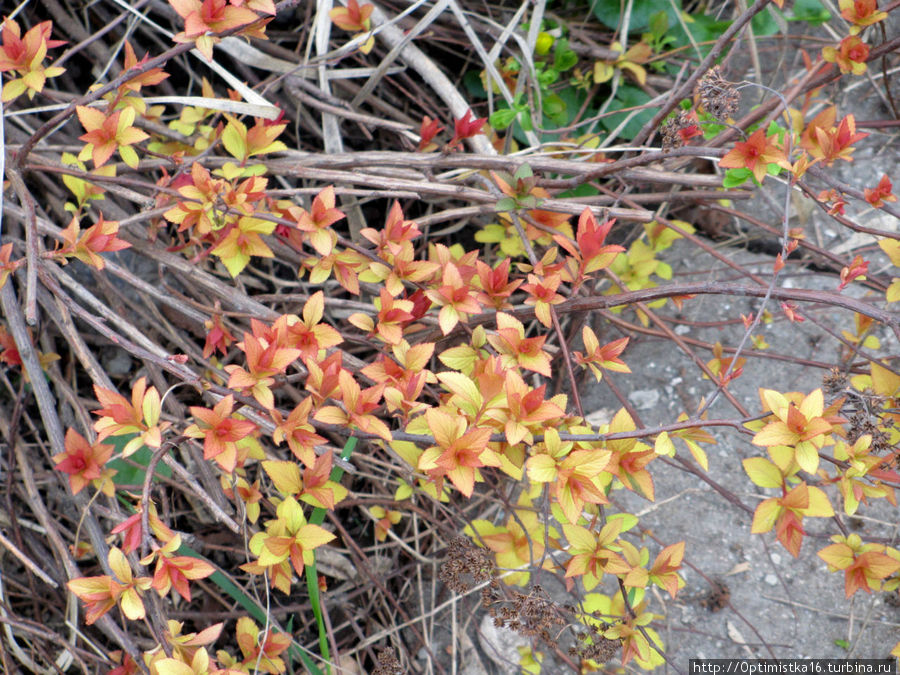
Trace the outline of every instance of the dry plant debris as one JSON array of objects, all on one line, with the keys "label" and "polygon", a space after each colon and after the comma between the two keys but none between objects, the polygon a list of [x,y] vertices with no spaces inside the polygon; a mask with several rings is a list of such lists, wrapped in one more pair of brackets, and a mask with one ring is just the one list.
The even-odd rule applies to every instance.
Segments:
[{"label": "dry plant debris", "polygon": [[[896,142],[897,2],[713,2],[633,0],[537,3],[198,0],[73,4],[50,0],[8,8],[0,30],[4,174],[0,252],[0,547],[0,667],[4,672],[207,673],[332,673],[351,662],[379,675],[456,672],[455,656],[479,614],[527,638],[530,644],[502,657],[525,673],[589,672],[614,665],[679,669],[660,631],[694,564],[686,543],[647,528],[628,499],[656,500],[661,465],[694,475],[746,521],[748,533],[797,557],[812,549],[850,599],[877,592],[895,600],[900,584],[900,550],[879,509],[896,505],[898,474],[900,235],[885,219],[900,217],[892,176],[843,171]],[[665,340],[674,359],[706,379],[707,391],[658,423],[642,417],[653,367],[629,356],[647,340]],[[776,324],[832,345],[815,360],[767,344],[765,327]],[[839,109],[832,98],[864,85],[879,102],[879,119]],[[710,448],[727,438],[741,478],[720,482],[711,471]],[[752,362],[773,365],[750,407],[734,393]],[[797,392],[778,373],[782,363],[822,372],[822,384]],[[595,419],[582,401],[598,388],[616,399],[617,410]],[[736,611],[727,585],[711,581],[710,611]],[[733,343],[697,337],[709,325],[741,330]],[[764,655],[785,641],[748,622]],[[707,322],[685,318],[704,300],[719,303]],[[753,247],[767,256],[763,264],[740,263],[739,252]]]}]

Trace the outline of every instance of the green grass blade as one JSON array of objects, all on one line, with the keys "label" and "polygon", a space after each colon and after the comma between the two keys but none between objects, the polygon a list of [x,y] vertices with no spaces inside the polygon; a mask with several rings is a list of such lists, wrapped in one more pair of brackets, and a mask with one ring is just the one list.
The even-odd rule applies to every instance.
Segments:
[{"label": "green grass blade", "polygon": [[[312,564],[307,566],[305,571],[307,588],[319,633],[319,644],[322,657],[327,662],[330,658],[330,654],[319,592],[316,560],[314,555]],[[308,520],[312,524],[319,525],[324,521],[327,509],[316,507]],[[342,450],[341,459],[346,460],[350,457],[357,443],[356,437],[350,437]],[[339,482],[344,472],[340,466],[335,465],[332,469],[330,479],[335,482]],[[326,670],[330,673],[330,667],[326,666]]]}]

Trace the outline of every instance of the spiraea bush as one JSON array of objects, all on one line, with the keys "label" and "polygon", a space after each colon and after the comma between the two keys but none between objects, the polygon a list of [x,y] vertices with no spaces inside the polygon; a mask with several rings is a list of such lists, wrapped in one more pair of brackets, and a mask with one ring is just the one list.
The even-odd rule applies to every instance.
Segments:
[{"label": "spiraea bush", "polygon": [[[613,497],[622,489],[655,500],[654,469],[671,458],[706,473],[716,429],[754,450],[742,460],[747,485],[716,485],[727,496],[752,484],[766,492],[747,519],[746,537],[772,537],[793,556],[810,547],[844,583],[848,604],[856,593],[898,593],[900,554],[890,533],[851,533],[847,518],[896,499],[898,473],[900,242],[897,230],[859,224],[862,214],[899,215],[889,174],[873,185],[844,183],[836,171],[898,118],[889,76],[900,40],[886,28],[898,3],[840,0],[837,15],[821,2],[692,3],[655,0],[534,3],[342,4],[261,0],[170,0],[141,3],[27,3],[2,23],[4,186],[0,253],[4,547],[0,602],[3,670],[130,673],[451,672],[450,655],[425,630],[440,602],[476,592],[492,621],[529,639],[516,655],[523,672],[586,672],[616,663],[652,669],[667,660],[655,598],[679,596],[692,550],[647,529]],[[799,360],[767,350],[764,324],[814,322],[823,308],[842,317],[838,330],[821,329],[841,354],[822,368],[822,387],[794,392],[773,368],[749,411],[730,393],[749,359]],[[663,338],[711,383],[707,397],[658,425],[646,425],[615,382],[641,389],[645,364],[629,358],[629,344],[647,334]],[[721,317],[744,327],[734,345],[685,339],[670,327],[672,317],[707,295],[755,299],[752,313]],[[739,223],[744,241],[762,234],[774,244],[764,270],[739,263],[684,214],[703,212]],[[861,120],[829,103],[828,92],[870,75],[891,109],[892,120]],[[867,246],[833,254],[789,215],[799,199],[837,229],[870,235]],[[762,44],[799,54],[782,81],[744,80],[739,51],[758,67]],[[729,268],[733,279],[700,281],[672,270],[672,254]],[[622,406],[599,423],[583,407],[583,391],[608,386]],[[804,289],[783,283],[785,271],[810,265],[830,281],[828,288]],[[773,224],[745,207],[758,194],[779,207]],[[542,578],[564,584],[566,600],[544,590]]]}]

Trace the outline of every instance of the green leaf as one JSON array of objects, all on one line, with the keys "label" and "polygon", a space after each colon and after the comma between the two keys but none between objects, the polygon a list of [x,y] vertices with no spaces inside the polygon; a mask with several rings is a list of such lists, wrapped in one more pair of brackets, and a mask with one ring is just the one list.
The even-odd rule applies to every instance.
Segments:
[{"label": "green leaf", "polygon": [[553,68],[543,69],[544,70],[539,69],[536,74],[538,82],[542,89],[547,89],[559,79],[560,73]]},{"label": "green leaf", "polygon": [[[698,44],[701,55],[707,55],[712,45],[724,32],[731,25],[731,21],[718,21],[713,16],[698,15],[683,15],[684,22],[690,32],[694,42]],[[692,44],[677,17],[668,32],[676,39],[676,46],[687,46]]]},{"label": "green leaf", "polygon": [[534,174],[529,164],[525,163],[519,166],[515,172],[513,177],[517,180],[523,180],[528,178],[532,178]]},{"label": "green leaf", "polygon": [[463,83],[468,93],[475,98],[483,99],[487,99],[487,93],[478,71],[476,70],[470,70],[463,75]]},{"label": "green leaf", "polygon": [[543,113],[557,125],[562,126],[567,123],[567,106],[564,100],[558,94],[552,93],[543,97]]},{"label": "green leaf", "polygon": [[774,35],[779,32],[779,26],[775,16],[775,10],[770,6],[755,15],[751,20],[751,25],[756,37]]},{"label": "green leaf", "polygon": [[783,144],[786,129],[778,124],[774,121],[772,121],[767,128],[766,133],[766,137],[776,136],[779,142]]},{"label": "green leaf", "polygon": [[501,212],[507,212],[516,210],[517,206],[516,201],[511,197],[506,196],[498,200],[494,211]]},{"label": "green leaf", "polygon": [[718,123],[718,121],[711,115],[708,112],[704,112],[699,115],[700,127],[701,130],[705,139],[711,139],[717,135],[726,128],[726,125]]},{"label": "green leaf", "polygon": [[[114,480],[117,486],[122,485],[134,485],[139,486],[143,484],[146,476],[146,468],[153,455],[154,451],[144,445],[127,459],[117,458],[109,461],[106,466],[117,471]],[[104,443],[114,445],[116,454],[120,454],[127,443],[135,438],[138,434],[131,434],[104,439]],[[156,464],[155,474],[166,477],[171,477],[172,469],[161,461]]]},{"label": "green leaf", "polygon": [[[618,93],[612,109],[632,108],[645,104],[650,100],[650,96],[636,86],[624,85],[619,87]],[[654,109],[645,109],[630,117],[629,121],[620,132],[620,137],[629,140],[633,139],[645,123],[653,117]],[[614,130],[625,119],[626,115],[632,115],[633,110],[625,113],[614,114],[601,119],[602,126],[609,131]]]},{"label": "green leaf", "polygon": [[574,197],[582,197],[595,196],[599,194],[599,189],[587,183],[584,183],[573,189],[559,193],[556,197],[558,199],[566,199]]},{"label": "green leaf", "polygon": [[637,588],[633,587],[629,589],[627,594],[629,606],[634,606],[636,598]]},{"label": "green leaf", "polygon": [[518,125],[516,125],[520,127],[525,131],[533,131],[533,126],[530,115],[526,106],[526,110],[520,112],[517,118]]},{"label": "green leaf", "polygon": [[736,187],[742,184],[752,176],[752,171],[746,168],[734,168],[732,169],[727,169],[724,177],[723,178],[723,187],[728,188]]},{"label": "green leaf", "polygon": [[668,17],[665,11],[661,10],[650,16],[649,28],[651,35],[657,40],[664,37],[668,29],[669,23]]},{"label": "green leaf", "polygon": [[497,110],[489,116],[489,123],[492,128],[496,130],[505,130],[515,119],[518,113],[517,111],[510,108],[503,109]]},{"label": "green leaf", "polygon": [[[673,0],[673,2],[662,2],[658,0],[634,0],[631,7],[629,26],[629,33],[641,33],[650,30],[652,17],[662,11],[667,15],[668,25],[673,26],[678,22],[676,12],[680,12],[682,8],[682,0]],[[590,7],[591,11],[598,20],[614,30],[620,27],[622,15],[622,8],[626,3],[622,0],[591,0]]]},{"label": "green leaf", "polygon": [[567,71],[576,65],[578,61],[578,57],[576,53],[568,47],[568,40],[563,38],[556,41],[555,45],[553,69],[560,73]]},{"label": "green leaf", "polygon": [[789,21],[805,21],[814,27],[828,21],[831,17],[831,13],[825,8],[820,0],[796,0],[793,7],[792,16],[785,17]]}]

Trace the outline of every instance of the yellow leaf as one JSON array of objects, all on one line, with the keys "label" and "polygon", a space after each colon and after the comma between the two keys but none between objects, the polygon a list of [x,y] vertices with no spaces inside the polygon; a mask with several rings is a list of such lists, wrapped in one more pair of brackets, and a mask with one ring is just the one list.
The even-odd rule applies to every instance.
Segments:
[{"label": "yellow leaf", "polygon": [[603,83],[609,81],[613,77],[615,70],[612,64],[602,61],[598,61],[594,63],[593,70],[593,80],[595,84]]},{"label": "yellow leaf", "polygon": [[871,365],[872,387],[877,394],[885,396],[892,397],[900,390],[900,377],[877,363],[873,362]]},{"label": "yellow leaf", "polygon": [[335,539],[335,535],[317,525],[311,524],[306,524],[301,527],[297,533],[296,538],[302,545],[306,549],[312,549],[325,544]]},{"label": "yellow leaf", "polygon": [[121,598],[121,608],[123,613],[128,619],[133,621],[143,619],[145,615],[145,608],[141,599],[136,590],[130,588],[124,592]]},{"label": "yellow leaf", "polygon": [[480,407],[483,398],[475,382],[463,374],[458,372],[443,372],[437,374],[437,378],[446,389],[466,402]]},{"label": "yellow leaf", "polygon": [[273,482],[276,488],[281,494],[286,496],[300,493],[303,488],[299,465],[291,461],[276,461],[274,460],[262,462],[263,469]]},{"label": "yellow leaf", "polygon": [[754,436],[751,442],[756,445],[767,446],[792,445],[797,439],[797,435],[788,429],[787,425],[779,421],[770,423]]},{"label": "yellow leaf", "polygon": [[888,303],[892,303],[900,301],[900,278],[893,278],[891,284],[886,292],[886,300]]},{"label": "yellow leaf", "polygon": [[324,406],[317,411],[314,416],[314,419],[322,423],[340,425],[346,425],[348,422],[347,414],[341,409],[335,406]]},{"label": "yellow leaf", "polygon": [[528,460],[527,465],[528,474],[531,480],[542,483],[555,481],[558,475],[558,469],[556,461],[548,455],[542,454],[533,456]]},{"label": "yellow leaf", "polygon": [[819,464],[819,458],[818,451],[814,444],[807,441],[797,444],[795,452],[795,460],[801,469],[811,474],[815,473]]},{"label": "yellow leaf", "polygon": [[893,239],[886,239],[879,240],[878,244],[888,256],[895,267],[900,267],[900,241]]},{"label": "yellow leaf", "polygon": [[783,475],[777,466],[765,458],[759,457],[744,459],[742,463],[746,472],[753,483],[761,487],[772,488],[777,488],[782,486],[783,482]]},{"label": "yellow leaf", "polygon": [[804,516],[817,517],[832,517],[834,512],[827,495],[824,491],[819,488],[812,486],[808,486],[809,507],[803,511]]},{"label": "yellow leaf", "polygon": [[765,500],[758,505],[754,515],[751,529],[751,533],[756,534],[769,532],[774,526],[776,520],[781,512],[781,508],[776,499],[773,498]]},{"label": "yellow leaf", "polygon": [[618,65],[621,69],[630,71],[641,86],[646,83],[647,75],[646,70],[641,66],[629,61],[623,61]]},{"label": "yellow leaf", "polygon": [[789,403],[786,397],[782,394],[774,390],[762,389],[760,391],[760,395],[766,407],[766,409],[776,413],[780,410],[788,407]]},{"label": "yellow leaf", "polygon": [[703,468],[704,472],[709,470],[708,459],[706,452],[695,442],[685,439],[685,441],[692,455],[697,463]]},{"label": "yellow leaf", "polygon": [[667,432],[662,432],[657,437],[654,444],[654,452],[659,455],[666,455],[673,457],[675,453],[675,447],[670,438]]}]

